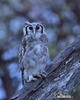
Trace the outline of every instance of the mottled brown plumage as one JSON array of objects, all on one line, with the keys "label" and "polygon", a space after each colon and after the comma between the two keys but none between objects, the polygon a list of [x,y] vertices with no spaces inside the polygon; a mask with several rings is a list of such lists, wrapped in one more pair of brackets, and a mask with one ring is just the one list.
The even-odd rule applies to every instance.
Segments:
[{"label": "mottled brown plumage", "polygon": [[44,32],[44,28],[41,24],[37,23],[31,23],[27,22],[29,23],[25,23],[23,30],[24,34],[24,36],[22,40],[22,42],[19,49],[19,64],[22,74],[22,80],[24,85],[24,82],[29,82],[33,80],[36,80],[35,76],[39,76],[40,77],[42,75],[46,76],[45,75],[45,70],[46,64],[49,58],[48,47],[47,45],[48,41],[48,40],[45,33]]}]

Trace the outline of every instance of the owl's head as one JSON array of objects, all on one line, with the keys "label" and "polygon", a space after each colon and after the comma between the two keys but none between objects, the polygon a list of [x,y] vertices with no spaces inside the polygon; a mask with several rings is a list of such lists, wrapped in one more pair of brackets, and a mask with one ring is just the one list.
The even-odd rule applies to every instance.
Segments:
[{"label": "owl's head", "polygon": [[38,38],[39,37],[43,34],[44,34],[44,29],[43,25],[39,23],[35,23],[25,22],[23,30],[24,35],[26,36],[30,36]]}]

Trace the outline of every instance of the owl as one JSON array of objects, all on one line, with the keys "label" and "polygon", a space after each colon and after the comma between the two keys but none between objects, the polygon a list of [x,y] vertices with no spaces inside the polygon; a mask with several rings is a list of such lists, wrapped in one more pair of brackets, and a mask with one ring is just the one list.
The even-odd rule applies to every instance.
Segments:
[{"label": "owl", "polygon": [[44,28],[42,24],[38,23],[35,23],[25,22],[23,29],[23,33],[24,33],[22,40],[22,42],[19,49],[19,64],[22,75],[22,82],[24,86],[24,83],[29,82],[36,80],[37,80],[38,77],[42,77],[42,76],[46,77],[46,73],[45,70],[47,62],[49,58],[48,47],[48,41],[45,31],[44,33]]}]

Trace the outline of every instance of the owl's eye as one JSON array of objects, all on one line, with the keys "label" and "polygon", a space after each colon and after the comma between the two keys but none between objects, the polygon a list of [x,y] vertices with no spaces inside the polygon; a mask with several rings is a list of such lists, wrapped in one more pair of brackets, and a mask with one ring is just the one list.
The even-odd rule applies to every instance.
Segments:
[{"label": "owl's eye", "polygon": [[29,30],[33,30],[33,26],[32,28],[30,25]]},{"label": "owl's eye", "polygon": [[38,26],[36,26],[36,30],[39,30],[41,28]]}]

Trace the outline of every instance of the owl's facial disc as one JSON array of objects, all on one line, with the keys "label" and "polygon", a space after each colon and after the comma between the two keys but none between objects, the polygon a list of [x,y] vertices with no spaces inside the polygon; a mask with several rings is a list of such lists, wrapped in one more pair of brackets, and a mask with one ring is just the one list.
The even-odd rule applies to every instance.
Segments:
[{"label": "owl's facial disc", "polygon": [[43,32],[43,26],[39,24],[37,24],[36,27],[36,32],[44,33]]},{"label": "owl's facial disc", "polygon": [[26,26],[25,27],[25,32],[26,34],[24,35],[31,35],[33,31],[33,27],[30,25]]},{"label": "owl's facial disc", "polygon": [[34,37],[39,35],[40,36],[43,32],[44,34],[43,30],[44,28],[42,24],[36,23],[25,23],[23,30],[25,37],[26,35],[33,36]]},{"label": "owl's facial disc", "polygon": [[33,31],[33,27],[32,26],[28,26],[27,28],[26,26],[26,31],[31,32]]}]

